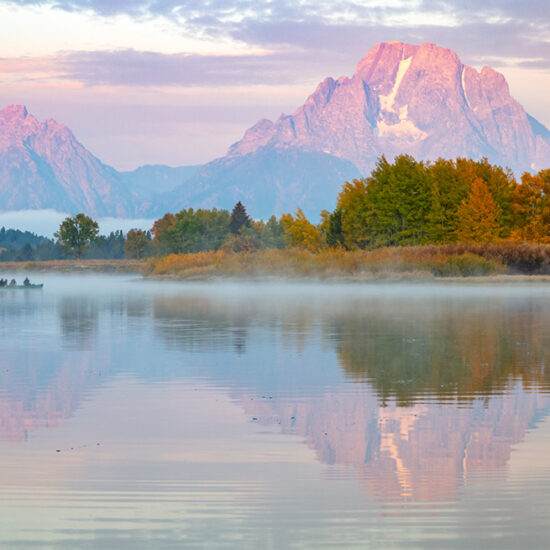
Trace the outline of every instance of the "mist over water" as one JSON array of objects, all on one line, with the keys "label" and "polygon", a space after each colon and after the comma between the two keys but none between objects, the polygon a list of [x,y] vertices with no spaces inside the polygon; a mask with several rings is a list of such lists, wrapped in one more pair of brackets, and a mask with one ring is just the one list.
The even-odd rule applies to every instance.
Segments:
[{"label": "mist over water", "polygon": [[[53,238],[53,234],[58,230],[61,223],[66,217],[73,215],[77,213],[70,214],[60,212],[50,209],[44,210],[31,210],[0,212],[0,228],[4,227],[7,229],[17,229],[23,231],[29,231],[38,235]],[[97,221],[100,229],[100,233],[106,235],[114,231],[122,230],[125,234],[131,229],[141,229],[146,231],[151,229],[155,220],[142,218],[136,219],[114,218],[98,218]]]},{"label": "mist over water", "polygon": [[449,548],[544,548],[550,511],[550,421],[550,376],[546,367],[550,359],[550,288],[542,285],[393,284],[223,283],[154,282],[126,276],[46,276],[44,291],[0,292],[0,547],[31,547],[39,540],[44,548],[163,548],[186,547],[269,548],[366,547]]}]

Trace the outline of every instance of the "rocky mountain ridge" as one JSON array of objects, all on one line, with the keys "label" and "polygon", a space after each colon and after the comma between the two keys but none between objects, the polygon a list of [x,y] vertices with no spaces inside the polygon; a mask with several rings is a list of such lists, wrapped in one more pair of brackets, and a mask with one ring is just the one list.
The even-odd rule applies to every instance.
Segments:
[{"label": "rocky mountain ridge", "polygon": [[396,42],[377,44],[359,63],[352,77],[326,78],[292,115],[283,115],[275,122],[261,120],[246,132],[242,139],[229,148],[228,157],[252,153],[263,147],[299,148],[306,151],[320,151],[351,161],[364,173],[369,173],[380,154],[389,157],[408,152],[417,158],[434,160],[440,157],[488,157],[491,162],[508,166],[517,172],[542,169],[550,163],[549,131],[526,112],[510,94],[508,85],[503,75],[488,67],[480,71],[463,64],[453,51],[429,43],[418,46]]},{"label": "rocky mountain ridge", "polygon": [[440,157],[486,157],[493,163],[510,167],[518,178],[523,171],[550,167],[550,131],[533,117],[511,96],[504,76],[487,66],[479,71],[462,63],[453,51],[428,43],[417,46],[394,41],[375,45],[358,64],[352,77],[326,78],[292,115],[283,115],[275,122],[263,119],[247,130],[241,140],[232,145],[225,156],[200,167],[174,167],[150,166],[122,173],[102,163],[79,143],[69,129],[51,120],[40,122],[22,106],[10,106],[0,111],[0,210],[11,210],[51,208],[68,212],[82,211],[94,216],[155,217],[189,207],[230,208],[240,199],[252,216],[265,218],[302,208],[306,215],[316,217],[322,209],[332,209],[339,189],[346,180],[368,174],[383,153],[389,159],[405,152],[419,159],[434,160]]}]

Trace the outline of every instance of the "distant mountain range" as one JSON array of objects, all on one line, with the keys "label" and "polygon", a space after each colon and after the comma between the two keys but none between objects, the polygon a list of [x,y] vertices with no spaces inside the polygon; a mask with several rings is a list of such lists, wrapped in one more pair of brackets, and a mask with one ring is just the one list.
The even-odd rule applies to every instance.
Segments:
[{"label": "distant mountain range", "polygon": [[508,166],[519,176],[522,172],[550,167],[550,131],[527,113],[511,96],[504,76],[488,67],[478,71],[462,63],[454,52],[429,43],[418,46],[395,42],[377,44],[359,63],[352,77],[326,78],[292,115],[283,115],[277,121],[261,120],[245,132],[242,139],[230,147],[226,155],[205,165],[188,167],[144,166],[132,172],[120,172],[102,163],[80,144],[69,129],[51,120],[39,122],[22,106],[9,106],[0,112],[0,210],[52,208],[69,212],[82,211],[95,216],[158,216],[187,207],[209,207],[230,208],[240,199],[254,217],[263,217],[293,211],[300,207],[309,215],[317,216],[322,208],[332,209],[338,192],[345,180],[368,174],[383,153],[388,159],[405,152],[421,159],[467,157],[486,157],[493,163]]}]

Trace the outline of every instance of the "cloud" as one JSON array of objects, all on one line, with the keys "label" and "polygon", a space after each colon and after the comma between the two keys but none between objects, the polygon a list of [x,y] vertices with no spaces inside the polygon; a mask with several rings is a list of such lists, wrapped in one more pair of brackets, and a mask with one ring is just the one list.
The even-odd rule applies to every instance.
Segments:
[{"label": "cloud", "polygon": [[134,86],[182,86],[186,87],[209,86],[241,86],[279,84],[291,84],[307,77],[307,58],[311,56],[306,52],[286,52],[262,55],[228,55],[168,54],[130,50],[102,51],[69,52],[45,57],[0,58],[0,74],[18,74],[21,80],[69,80],[91,85]]},{"label": "cloud", "polygon": [[[48,5],[68,11],[92,12],[100,16],[123,14],[136,18],[166,18],[182,33],[195,36],[224,39],[229,38],[251,46],[269,48],[272,55],[223,57],[178,54],[171,57],[149,52],[122,51],[117,53],[78,52],[61,60],[60,67],[69,77],[88,83],[115,82],[147,85],[148,81],[172,85],[192,86],[218,82],[223,86],[233,79],[250,84],[282,78],[294,82],[298,78],[315,74],[314,67],[323,63],[325,74],[339,74],[344,70],[349,71],[368,49],[380,41],[397,40],[414,43],[431,42],[455,50],[466,63],[481,64],[498,56],[506,63],[525,63],[545,68],[544,60],[550,58],[548,0],[486,0],[369,0],[190,0],[17,0],[17,5]],[[76,64],[82,62],[82,71]],[[244,74],[250,68],[251,75]]]}]

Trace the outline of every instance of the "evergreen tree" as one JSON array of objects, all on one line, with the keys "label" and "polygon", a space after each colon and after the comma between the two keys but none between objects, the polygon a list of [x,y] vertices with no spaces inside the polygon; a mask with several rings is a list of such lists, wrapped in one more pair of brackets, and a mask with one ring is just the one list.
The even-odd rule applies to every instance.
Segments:
[{"label": "evergreen tree", "polygon": [[234,234],[238,234],[240,230],[244,227],[250,226],[250,219],[243,204],[239,200],[234,207],[232,211],[231,216],[229,227],[230,232]]}]

